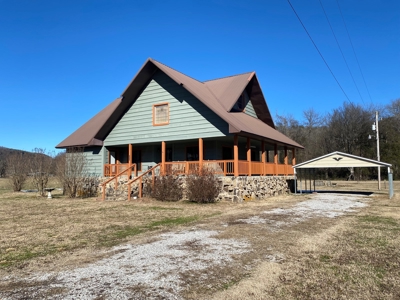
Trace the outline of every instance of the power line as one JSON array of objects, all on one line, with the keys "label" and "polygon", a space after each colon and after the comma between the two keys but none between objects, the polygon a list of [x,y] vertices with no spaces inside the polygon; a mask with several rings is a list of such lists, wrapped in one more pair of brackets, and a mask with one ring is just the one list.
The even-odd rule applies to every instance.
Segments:
[{"label": "power line", "polygon": [[363,80],[364,83],[366,88],[371,102],[372,102],[372,99],[368,88],[362,71],[360,66],[359,61],[354,48],[346,23],[342,13],[341,8],[339,4],[338,0],[336,0],[341,16],[347,33],[351,46],[359,68],[359,70],[362,76]]},{"label": "power line", "polygon": [[332,71],[328,64],[324,58],[322,54],[313,40],[311,36],[307,30],[305,26],[301,20],[299,16],[289,0],[287,0],[293,11],[301,24],[303,28],[306,32],[311,41],[322,59],[329,70],[331,74],[339,86],[343,93],[346,97],[349,102],[351,102],[349,98],[342,87]]},{"label": "power line", "polygon": [[359,89],[356,83],[352,73],[350,69],[346,59],[338,41],[328,17],[321,1],[322,0],[319,0],[319,2],[326,18],[331,30],[336,42],[338,47],[340,51],[344,61],[351,76],[353,82],[363,103],[364,103],[364,101]]}]

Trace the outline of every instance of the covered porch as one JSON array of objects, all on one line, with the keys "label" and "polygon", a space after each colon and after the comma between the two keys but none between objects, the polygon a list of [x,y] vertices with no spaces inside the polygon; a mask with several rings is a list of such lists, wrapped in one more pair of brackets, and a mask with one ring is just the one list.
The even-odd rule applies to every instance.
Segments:
[{"label": "covered porch", "polygon": [[114,176],[123,171],[130,168],[133,176],[138,176],[155,165],[161,162],[161,174],[189,174],[197,169],[206,168],[213,170],[216,175],[229,176],[263,176],[294,175],[294,170],[292,166],[296,164],[295,148],[265,140],[261,140],[247,136],[234,135],[229,137],[217,138],[203,138],[181,141],[162,141],[161,143],[133,144],[113,146],[107,146],[103,175],[108,177]]}]

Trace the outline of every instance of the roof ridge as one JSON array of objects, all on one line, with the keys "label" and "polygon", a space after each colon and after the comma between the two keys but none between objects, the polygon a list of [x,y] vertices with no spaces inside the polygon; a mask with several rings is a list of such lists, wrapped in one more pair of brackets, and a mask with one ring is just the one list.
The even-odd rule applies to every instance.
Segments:
[{"label": "roof ridge", "polygon": [[254,71],[248,71],[250,72],[246,72],[238,74],[226,76],[213,79],[206,80],[201,83],[204,83],[217,80],[223,79],[231,77],[234,77],[246,74],[255,73]]},{"label": "roof ridge", "polygon": [[180,71],[173,68],[163,63],[152,58],[149,59],[158,63],[175,71],[181,74],[198,82],[203,84],[203,82],[202,82],[197,79],[185,74],[186,73],[180,72]]}]

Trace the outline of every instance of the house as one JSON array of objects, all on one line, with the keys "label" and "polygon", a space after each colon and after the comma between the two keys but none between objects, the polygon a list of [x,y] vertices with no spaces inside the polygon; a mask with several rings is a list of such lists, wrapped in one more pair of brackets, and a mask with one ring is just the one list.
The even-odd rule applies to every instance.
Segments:
[{"label": "house", "polygon": [[276,129],[255,72],[251,72],[217,79],[201,82],[150,58],[144,64],[120,96],[55,147],[57,148],[84,147],[84,151],[90,163],[89,168],[90,173],[100,176],[113,176],[132,165],[136,166],[136,171],[139,175],[161,162],[161,171],[176,170],[185,173],[196,167],[205,165],[214,169],[215,173],[227,176],[256,175],[292,175],[296,150],[303,147],[278,131]]}]

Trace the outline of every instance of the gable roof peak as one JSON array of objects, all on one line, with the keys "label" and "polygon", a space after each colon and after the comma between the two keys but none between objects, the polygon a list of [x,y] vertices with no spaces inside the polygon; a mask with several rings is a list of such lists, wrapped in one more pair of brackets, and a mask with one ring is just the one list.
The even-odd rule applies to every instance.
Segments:
[{"label": "gable roof peak", "polygon": [[193,80],[197,81],[198,83],[202,83],[202,82],[186,74],[171,67],[163,63],[151,58],[149,58],[150,61],[154,63],[159,64],[176,72]]},{"label": "gable roof peak", "polygon": [[251,72],[246,72],[233,75],[221,77],[213,79],[211,79],[203,81],[203,83],[205,83],[213,81],[221,80],[230,78],[244,75],[250,74],[249,79],[251,79],[250,76],[251,76],[256,73],[254,72],[256,71],[249,71]]}]

